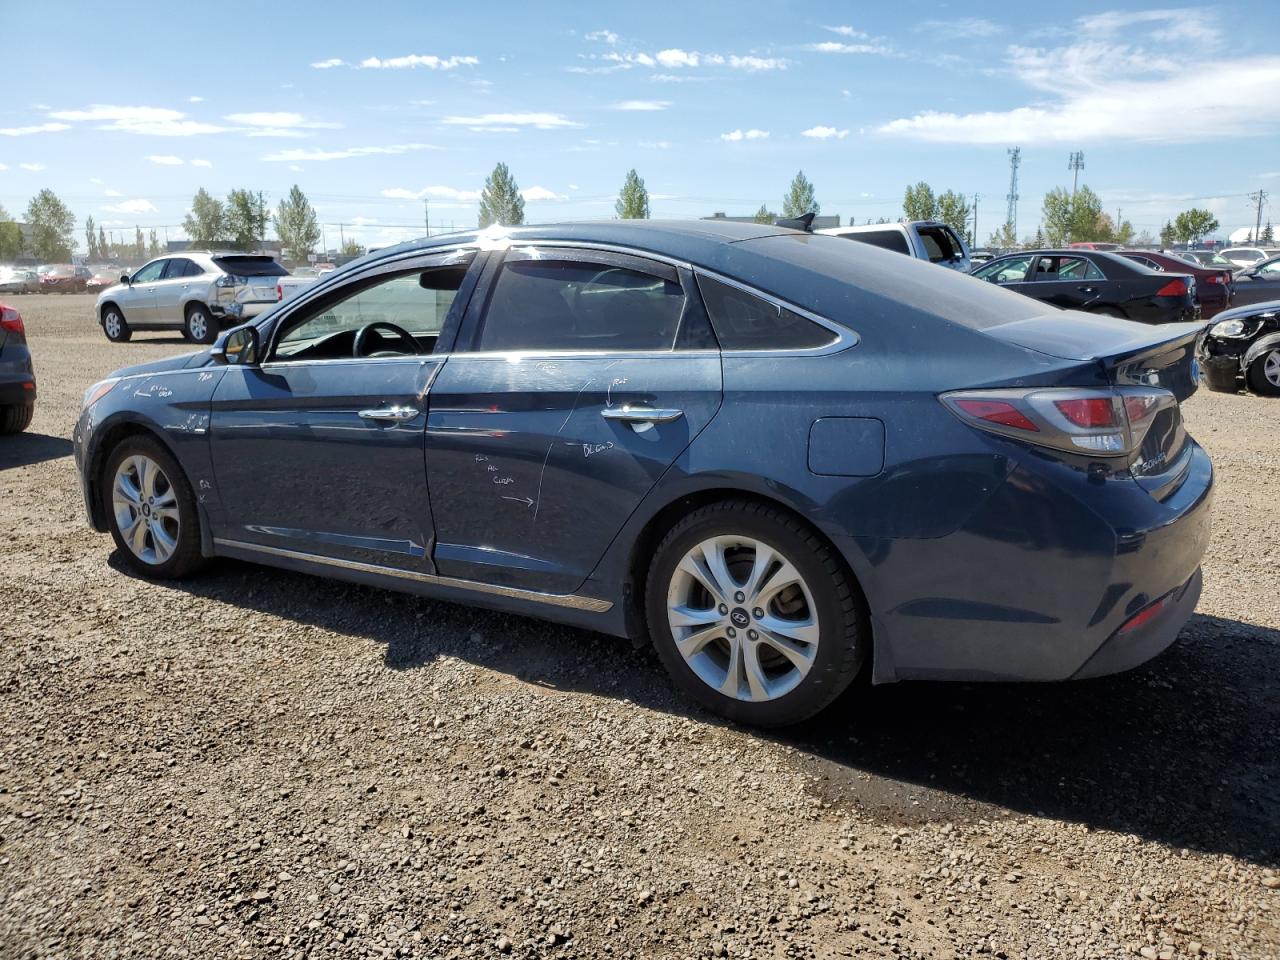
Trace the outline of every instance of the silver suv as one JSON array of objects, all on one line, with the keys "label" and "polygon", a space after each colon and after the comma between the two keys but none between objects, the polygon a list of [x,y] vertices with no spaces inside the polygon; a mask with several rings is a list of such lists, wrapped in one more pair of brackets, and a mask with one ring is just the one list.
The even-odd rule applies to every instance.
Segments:
[{"label": "silver suv", "polygon": [[150,261],[132,274],[121,275],[121,282],[106,289],[97,300],[96,316],[108,339],[117,342],[129,341],[134,330],[180,329],[186,339],[199,343],[213,343],[221,327],[236,325],[261,313],[278,302],[277,283],[289,273],[270,256],[238,253],[206,253],[186,252]]},{"label": "silver suv", "polygon": [[969,251],[962,237],[949,225],[935,221],[912,221],[908,222],[875,224],[829,228],[816,231],[818,233],[838,236],[869,244],[955,269],[967,273],[970,268]]}]

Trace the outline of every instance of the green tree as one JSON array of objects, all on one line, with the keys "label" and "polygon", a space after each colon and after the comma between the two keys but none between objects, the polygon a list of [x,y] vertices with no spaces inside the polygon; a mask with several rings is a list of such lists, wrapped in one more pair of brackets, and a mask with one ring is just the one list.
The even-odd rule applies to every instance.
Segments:
[{"label": "green tree", "polygon": [[153,258],[157,257],[163,252],[158,238],[157,232],[154,228],[149,231],[148,250],[148,257]]},{"label": "green tree", "polygon": [[225,239],[226,233],[226,212],[222,203],[203,188],[199,188],[193,199],[191,210],[184,219],[183,226],[193,247],[209,247]]},{"label": "green tree", "polygon": [[278,205],[275,215],[275,229],[289,258],[295,261],[306,261],[309,254],[314,252],[321,235],[315,211],[300,188],[295,183],[287,196]]},{"label": "green tree", "polygon": [[1192,244],[1196,243],[1205,236],[1212,233],[1218,229],[1219,223],[1210,211],[1200,208],[1192,208],[1177,215],[1173,222],[1173,233],[1178,241]]},{"label": "green tree", "polygon": [[960,235],[966,237],[969,218],[969,207],[966,196],[948,190],[938,197],[934,219],[951,226]]},{"label": "green tree", "polygon": [[1148,230],[1144,230],[1132,240],[1132,245],[1143,248],[1151,247],[1156,244],[1156,239]]},{"label": "green tree", "polygon": [[257,250],[265,237],[269,219],[268,207],[263,193],[244,189],[233,189],[228,195],[225,208],[226,212],[225,227],[235,249],[243,251]]},{"label": "green tree", "polygon": [[637,171],[633,168],[627,174],[615,205],[615,211],[618,218],[623,219],[648,219],[650,215],[649,196],[643,179],[638,176]]},{"label": "green tree", "polygon": [[22,253],[22,232],[17,223],[13,222],[3,205],[0,205],[0,261],[17,259]]},{"label": "green tree", "polygon": [[524,221],[524,201],[520,194],[518,187],[505,163],[499,162],[486,180],[483,188],[479,206],[479,227],[484,228],[494,224],[509,226],[521,225]]},{"label": "green tree", "polygon": [[1000,251],[1015,249],[1018,245],[1016,234],[1012,223],[1006,222],[996,231],[991,234],[986,245]]},{"label": "green tree", "polygon": [[70,209],[48,188],[42,190],[29,202],[25,218],[31,229],[32,237],[31,245],[32,251],[38,259],[49,261],[69,259],[74,245],[74,216]]},{"label": "green tree", "polygon": [[92,216],[88,216],[85,221],[86,256],[88,260],[92,261],[100,259],[100,255],[97,240],[97,232],[95,228],[95,222]]},{"label": "green tree", "polygon": [[1111,235],[1110,240],[1123,246],[1129,246],[1134,243],[1135,229],[1129,220],[1122,220],[1118,226],[1114,226]]},{"label": "green tree", "polygon": [[133,247],[133,252],[136,257],[142,258],[146,257],[147,248],[143,232],[139,226],[135,226],[135,239]]},{"label": "green tree", "polygon": [[1270,245],[1274,243],[1274,231],[1271,221],[1268,220],[1260,236],[1260,240],[1263,244]]},{"label": "green tree", "polygon": [[109,258],[112,254],[106,238],[105,231],[103,227],[99,225],[97,233],[97,247],[100,257],[105,258]]},{"label": "green tree", "polygon": [[1112,240],[1116,229],[1110,218],[1103,213],[1101,199],[1087,186],[1081,186],[1074,196],[1064,188],[1055,188],[1046,194],[1043,205],[1042,214],[1045,235],[1050,246],[1060,246],[1070,242],[1104,242]]},{"label": "green tree", "polygon": [[1176,234],[1172,222],[1168,221],[1160,230],[1160,243],[1161,247],[1166,248],[1170,247],[1176,242]]},{"label": "green tree", "polygon": [[905,189],[903,204],[903,211],[905,219],[910,221],[925,220],[933,220],[938,218],[938,202],[931,187],[923,180],[913,186],[909,186]]},{"label": "green tree", "polygon": [[776,214],[768,210],[766,204],[762,204],[753,217],[753,222],[760,224],[773,224],[777,218]]},{"label": "green tree", "polygon": [[820,211],[820,206],[816,200],[814,187],[801,170],[797,173],[784,197],[782,216],[786,218],[795,218],[811,212],[817,215]]},{"label": "green tree", "polygon": [[358,257],[363,256],[366,252],[366,248],[361,245],[354,239],[344,240],[339,251],[339,255],[343,257]]}]

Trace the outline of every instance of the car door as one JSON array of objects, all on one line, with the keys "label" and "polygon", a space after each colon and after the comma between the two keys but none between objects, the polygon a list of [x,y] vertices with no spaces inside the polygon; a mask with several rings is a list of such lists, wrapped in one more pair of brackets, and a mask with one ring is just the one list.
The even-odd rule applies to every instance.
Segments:
[{"label": "car door", "polygon": [[468,312],[460,342],[433,385],[427,427],[427,463],[437,534],[435,565],[445,575],[552,593],[571,593],[584,582],[635,507],[717,411],[721,401],[721,361],[690,271],[654,258],[606,250],[544,245],[495,253]]},{"label": "car door", "polygon": [[118,300],[128,322],[132,325],[141,327],[154,323],[156,315],[155,305],[156,289],[162,279],[167,262],[167,257],[150,262],[142,267],[131,276],[130,283],[119,293]]},{"label": "car door", "polygon": [[475,251],[452,251],[379,264],[352,276],[348,281],[273,318],[259,365],[228,367],[213,395],[209,430],[219,514],[213,525],[221,546],[381,571],[430,573],[433,524],[423,457],[427,394],[445,359],[440,346],[459,296]]},{"label": "car door", "polygon": [[194,264],[187,258],[176,257],[167,260],[163,274],[153,287],[153,321],[178,326],[183,322],[182,307],[191,282],[188,278],[188,269],[194,269]]},{"label": "car door", "polygon": [[1088,258],[1056,255],[1036,256],[1026,280],[1019,291],[1040,300],[1067,309],[1083,309],[1104,298],[1104,275]]},{"label": "car door", "polygon": [[981,279],[1003,286],[1009,286],[1020,292],[1031,266],[1033,258],[1027,254],[996,259],[974,271],[973,275]]},{"label": "car door", "polygon": [[1280,259],[1276,259],[1236,275],[1235,280],[1236,284],[1233,305],[1239,306],[1280,299]]}]

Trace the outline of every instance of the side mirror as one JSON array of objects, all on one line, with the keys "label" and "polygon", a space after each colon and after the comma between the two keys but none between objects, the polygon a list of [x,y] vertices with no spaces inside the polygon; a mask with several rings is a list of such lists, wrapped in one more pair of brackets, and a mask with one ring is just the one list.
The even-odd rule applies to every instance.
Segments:
[{"label": "side mirror", "polygon": [[232,329],[221,334],[210,350],[210,354],[214,361],[222,364],[251,366],[258,364],[259,340],[258,329],[250,324]]},{"label": "side mirror", "polygon": [[131,285],[131,279],[129,273],[123,273],[120,277],[119,282],[125,286]]}]

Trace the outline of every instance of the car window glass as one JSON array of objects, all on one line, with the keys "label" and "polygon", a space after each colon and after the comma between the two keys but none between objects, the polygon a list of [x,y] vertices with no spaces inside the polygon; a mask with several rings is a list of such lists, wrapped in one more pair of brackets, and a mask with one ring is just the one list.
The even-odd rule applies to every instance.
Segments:
[{"label": "car window glass", "polygon": [[905,236],[899,229],[884,229],[886,230],[864,231],[842,235],[846,238],[900,253],[910,254],[909,247]]},{"label": "car window glass", "polygon": [[190,261],[185,258],[175,258],[168,261],[166,269],[164,273],[164,279],[177,279],[185,276]]},{"label": "car window glass", "polygon": [[994,261],[977,271],[975,275],[980,278],[1002,284],[1020,282],[1026,279],[1032,257],[1013,257],[1006,260]]},{"label": "car window glass", "polygon": [[958,256],[960,251],[949,230],[943,227],[920,227],[917,231],[930,261],[935,263],[949,261]]},{"label": "car window glass", "polygon": [[132,282],[136,283],[159,280],[168,260],[158,260],[150,263],[139,269],[132,277]]},{"label": "car window glass", "polygon": [[698,275],[698,285],[720,346],[725,350],[790,350],[819,348],[833,343],[837,337],[834,332],[776,304],[734,286],[703,275]]},{"label": "car window glass", "polygon": [[530,259],[504,262],[488,306],[476,349],[485,351],[546,350],[672,350],[685,303],[683,290],[677,282],[632,269],[602,263]]},{"label": "car window glass", "polygon": [[1280,276],[1280,259],[1260,267],[1257,271],[1259,275],[1276,276]]},{"label": "car window glass", "polygon": [[[304,316],[289,326],[279,337],[273,357],[276,361],[294,359],[322,359],[353,356],[355,334],[362,328],[375,322],[390,323],[408,332],[425,352],[431,352],[466,272],[467,264],[460,264],[383,278]],[[376,334],[377,344],[399,353],[404,353],[404,343],[388,330]]]},{"label": "car window glass", "polygon": [[[1057,280],[1094,280],[1103,278],[1101,273],[1092,261],[1082,258],[1075,258],[1063,257],[1059,263]],[[1144,260],[1145,264],[1156,270],[1163,269],[1151,261]]]},{"label": "car window glass", "polygon": [[193,261],[188,260],[184,276],[189,277],[197,277],[203,275],[204,271],[202,267]]}]

